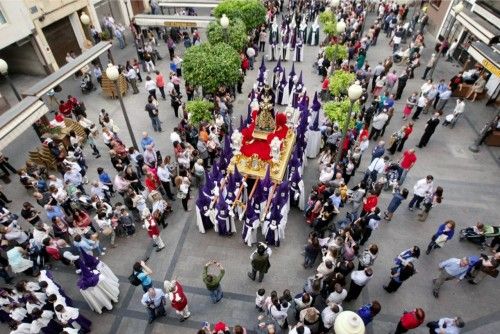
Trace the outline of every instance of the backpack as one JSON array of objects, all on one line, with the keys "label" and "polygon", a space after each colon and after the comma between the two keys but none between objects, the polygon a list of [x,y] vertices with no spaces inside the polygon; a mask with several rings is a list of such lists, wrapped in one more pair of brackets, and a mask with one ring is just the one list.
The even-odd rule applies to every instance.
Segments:
[{"label": "backpack", "polygon": [[138,154],[136,157],[136,161],[138,166],[141,167],[143,166],[145,162],[144,160],[144,156],[142,154]]},{"label": "backpack", "polygon": [[134,286],[138,286],[141,285],[142,282],[134,272],[132,272],[132,273],[128,278],[130,284]]}]

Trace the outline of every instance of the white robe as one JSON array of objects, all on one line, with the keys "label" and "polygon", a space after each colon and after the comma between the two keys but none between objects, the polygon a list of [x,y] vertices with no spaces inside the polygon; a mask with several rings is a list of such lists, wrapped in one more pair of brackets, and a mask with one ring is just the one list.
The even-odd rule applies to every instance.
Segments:
[{"label": "white robe", "polygon": [[118,302],[119,290],[119,283],[112,280],[101,274],[99,276],[99,281],[97,285],[93,287],[90,287],[84,290],[80,289],[82,295],[89,306],[94,312],[101,314],[104,307],[108,310],[112,310],[113,306],[112,302]]}]

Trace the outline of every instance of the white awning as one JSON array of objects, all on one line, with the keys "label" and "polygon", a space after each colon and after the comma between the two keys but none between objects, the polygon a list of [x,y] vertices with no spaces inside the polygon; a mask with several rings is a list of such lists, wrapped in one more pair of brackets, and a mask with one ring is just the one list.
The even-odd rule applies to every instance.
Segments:
[{"label": "white awning", "polygon": [[215,20],[215,18],[210,16],[192,16],[170,15],[161,15],[139,14],[134,17],[135,23],[141,26],[161,26],[187,28],[191,27],[194,28],[206,28],[211,21]]},{"label": "white awning", "polygon": [[482,18],[478,15],[466,9],[465,9],[457,15],[456,18],[465,28],[473,34],[481,41],[489,45],[496,37],[500,36],[500,31],[498,28]]},{"label": "white awning", "polygon": [[159,6],[163,7],[167,7],[174,8],[172,7],[184,8],[188,7],[195,8],[213,8],[217,6],[220,2],[219,0],[162,0],[159,2]]},{"label": "white awning", "polygon": [[49,111],[48,107],[41,101],[37,98],[32,96],[28,96],[15,105],[0,116],[0,150],[2,150],[19,136],[26,130],[31,127],[34,123]]}]

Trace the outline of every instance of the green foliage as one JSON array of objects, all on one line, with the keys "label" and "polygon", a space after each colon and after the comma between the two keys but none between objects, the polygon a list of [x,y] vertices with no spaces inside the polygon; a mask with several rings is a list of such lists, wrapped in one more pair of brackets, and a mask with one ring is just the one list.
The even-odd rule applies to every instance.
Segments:
[{"label": "green foliage", "polygon": [[255,28],[265,23],[266,9],[260,0],[223,0],[218,6],[214,8],[213,14],[217,19],[221,18],[224,13],[230,20],[234,19],[239,18],[243,21],[248,32]]},{"label": "green foliage", "polygon": [[337,25],[336,17],[333,14],[331,10],[325,10],[324,12],[320,14],[319,19],[319,20],[323,27],[323,32],[330,37],[335,36],[337,33],[336,25]]},{"label": "green foliage", "polygon": [[213,45],[209,43],[204,43],[188,48],[185,53],[183,64],[183,74],[186,81],[195,86],[202,86],[204,93],[213,93],[222,85],[231,86],[235,85],[239,79],[239,72],[241,65],[241,60],[238,53],[230,45],[223,43]]},{"label": "green foliage", "polygon": [[325,51],[325,58],[329,60],[331,62],[337,62],[337,61],[346,59],[348,56],[348,49],[346,46],[340,44],[336,44],[325,47],[324,53]]},{"label": "green foliage", "polygon": [[188,113],[189,117],[189,123],[196,125],[200,124],[202,122],[209,122],[213,119],[212,112],[214,108],[214,104],[206,99],[197,99],[186,102],[186,109]]},{"label": "green foliage", "polygon": [[356,77],[355,73],[351,73],[346,71],[340,70],[336,70],[329,80],[329,90],[335,97],[339,98],[347,93],[349,86],[355,82]]},{"label": "green foliage", "polygon": [[[348,117],[351,101],[347,98],[337,101],[332,101],[326,102],[323,106],[323,110],[327,118],[333,123],[337,123],[342,130]],[[359,103],[357,100],[353,105],[353,113],[351,116],[350,122],[348,127],[353,128],[355,124],[356,117],[353,115],[360,112],[361,108]]]},{"label": "green foliage", "polygon": [[105,41],[110,40],[111,40],[111,38],[110,34],[107,30],[103,30],[99,35],[100,35],[101,40]]},{"label": "green foliage", "polygon": [[[238,51],[242,51],[247,44],[248,39],[246,29],[244,22],[240,19],[234,19],[230,20],[230,24],[227,30],[227,36],[228,44]],[[226,38],[224,30],[219,21],[213,21],[208,25],[207,32],[207,37],[209,42],[214,45],[226,41]]]}]

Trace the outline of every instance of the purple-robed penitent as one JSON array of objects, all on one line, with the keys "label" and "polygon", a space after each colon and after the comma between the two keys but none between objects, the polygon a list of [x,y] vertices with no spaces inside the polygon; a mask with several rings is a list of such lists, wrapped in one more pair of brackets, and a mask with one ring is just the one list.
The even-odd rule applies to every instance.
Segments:
[{"label": "purple-robed penitent", "polygon": [[[77,283],[77,285],[81,290],[85,290],[89,288],[94,287],[98,284],[99,280],[99,274],[95,274],[84,265],[80,266],[81,272],[79,275],[80,277]],[[82,263],[85,262],[81,258]]]},{"label": "purple-robed penitent", "polygon": [[227,204],[225,200],[221,195],[216,206],[217,212],[216,221],[217,219],[218,231],[219,235],[224,236],[226,236],[230,234],[230,220],[231,218],[229,214],[229,209]]}]

